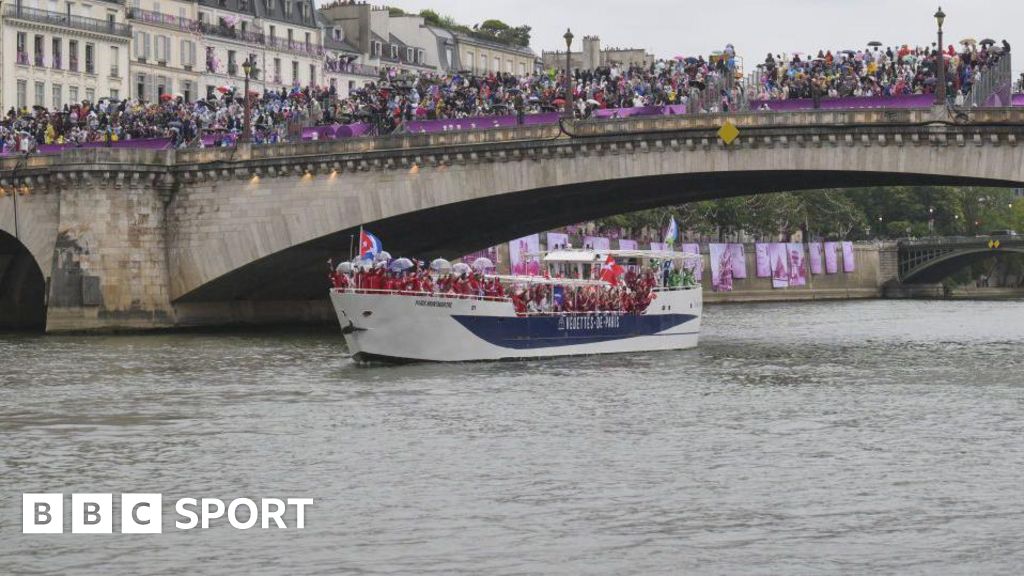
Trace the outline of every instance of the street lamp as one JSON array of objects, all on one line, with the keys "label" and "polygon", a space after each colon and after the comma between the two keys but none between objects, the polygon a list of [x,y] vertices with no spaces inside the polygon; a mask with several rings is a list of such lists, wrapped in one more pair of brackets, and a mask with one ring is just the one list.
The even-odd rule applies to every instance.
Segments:
[{"label": "street lamp", "polygon": [[244,128],[241,141],[248,144],[252,140],[251,121],[251,101],[249,91],[250,78],[258,72],[258,69],[252,55],[249,55],[242,65],[245,77],[244,82],[244,96],[245,100],[244,113]]},{"label": "street lamp", "polygon": [[937,57],[936,65],[937,67],[937,76],[936,105],[946,105],[946,99],[945,61],[943,47],[943,32],[942,27],[946,16],[940,7],[934,16],[938,25],[938,34]]},{"label": "street lamp", "polygon": [[573,116],[573,97],[572,86],[571,63],[571,47],[574,36],[569,28],[563,37],[565,41],[567,49],[566,58],[566,67],[565,71],[566,77],[566,116],[571,119]]}]

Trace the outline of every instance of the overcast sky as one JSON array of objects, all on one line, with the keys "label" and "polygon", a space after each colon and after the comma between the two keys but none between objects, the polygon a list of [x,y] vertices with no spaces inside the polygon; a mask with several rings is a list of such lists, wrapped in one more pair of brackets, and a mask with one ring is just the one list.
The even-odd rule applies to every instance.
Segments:
[{"label": "overcast sky", "polygon": [[[493,17],[512,25],[528,24],[533,28],[532,47],[537,51],[564,48],[563,34],[568,26],[577,37],[573,49],[579,50],[579,38],[586,34],[600,35],[603,46],[643,47],[660,57],[705,54],[733,43],[739,55],[745,57],[748,71],[769,52],[816,51],[821,48],[856,49],[875,39],[887,45],[900,43],[923,44],[934,41],[936,28],[933,16],[939,4],[936,0],[532,0],[393,0],[388,5],[415,12],[428,7],[470,25]],[[1014,69],[1019,74],[1024,67],[1024,0],[953,0],[940,3],[947,17],[944,27],[946,43],[955,43],[964,38],[1008,40],[1015,49]]]}]

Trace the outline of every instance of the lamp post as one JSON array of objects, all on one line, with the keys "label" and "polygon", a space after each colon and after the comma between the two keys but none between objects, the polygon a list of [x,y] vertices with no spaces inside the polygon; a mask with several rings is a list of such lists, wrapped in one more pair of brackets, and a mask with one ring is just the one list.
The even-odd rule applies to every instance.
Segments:
[{"label": "lamp post", "polygon": [[572,86],[571,63],[571,46],[574,37],[570,29],[569,28],[563,37],[565,41],[567,49],[566,58],[566,68],[565,72],[566,76],[566,116],[571,119],[573,116],[573,95]]},{"label": "lamp post", "polygon": [[943,47],[943,32],[942,27],[946,16],[940,6],[938,10],[934,15],[938,25],[937,61],[936,60],[937,74],[936,105],[946,105],[946,98],[945,61]]},{"label": "lamp post", "polygon": [[258,71],[253,60],[252,55],[249,55],[243,63],[242,66],[244,73],[244,96],[245,100],[244,111],[244,127],[241,141],[245,143],[250,143],[252,139],[251,122],[251,101],[249,91],[249,85],[251,76]]}]

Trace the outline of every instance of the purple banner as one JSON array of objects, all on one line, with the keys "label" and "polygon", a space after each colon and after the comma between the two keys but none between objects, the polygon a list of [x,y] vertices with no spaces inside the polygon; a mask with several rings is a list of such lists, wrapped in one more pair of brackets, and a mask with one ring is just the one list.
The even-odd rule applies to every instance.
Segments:
[{"label": "purple banner", "polygon": [[729,244],[720,244],[714,243],[709,245],[709,257],[711,265],[712,283],[712,289],[716,292],[732,292],[734,275],[734,257],[735,253]]},{"label": "purple banner", "polygon": [[729,248],[732,254],[731,256],[732,264],[732,274],[734,279],[745,279],[748,277],[747,270],[744,245],[739,243],[735,243],[733,244],[729,244]]},{"label": "purple banner", "polygon": [[759,278],[766,278],[771,277],[771,269],[768,256],[768,245],[763,243],[755,243],[756,269],[756,276]]},{"label": "purple banner", "polygon": [[[457,119],[446,119],[415,121],[408,121],[405,126],[406,131],[410,133],[427,133],[453,131],[482,130],[489,129],[511,127],[518,125],[517,115],[507,115],[505,116],[487,116]],[[543,113],[545,114],[525,115],[523,125],[553,124],[558,122],[560,113]]]},{"label": "purple banner", "polygon": [[806,269],[804,245],[801,243],[788,243],[787,247],[789,255],[789,287],[806,286]]},{"label": "purple banner", "polygon": [[824,246],[825,266],[827,274],[834,274],[838,273],[837,250],[837,246],[835,242],[825,242]]},{"label": "purple banner", "polygon": [[809,258],[811,273],[814,275],[820,275],[823,273],[822,250],[821,242],[814,242],[809,244],[809,248],[810,258]]},{"label": "purple banner", "polygon": [[569,240],[569,234],[549,232],[546,236],[546,246],[548,251],[568,248]]},{"label": "purple banner", "polygon": [[650,249],[656,251],[667,251],[671,249],[667,243],[660,242],[650,242]]},{"label": "purple banner", "polygon": [[[899,109],[927,108],[931,106],[934,101],[934,95],[917,95],[861,97],[829,98],[820,99],[820,110],[874,109],[894,108]],[[814,99],[788,99],[786,100],[758,100],[750,102],[750,110],[755,111],[766,111],[779,112],[803,110],[814,110]]]},{"label": "purple banner", "polygon": [[[697,282],[701,282],[703,279],[703,258],[693,259],[685,261],[686,267],[694,272],[694,277]],[[700,257],[700,248],[699,244],[693,243],[691,244],[682,244],[681,248],[682,252],[689,254],[694,254]],[[668,250],[669,248],[667,244],[660,244],[666,248],[663,249]],[[655,243],[652,243],[652,249],[655,249],[653,247]]]},{"label": "purple banner", "polygon": [[637,250],[637,243],[635,240],[623,239],[619,239],[619,250]]},{"label": "purple banner", "polygon": [[521,238],[509,242],[509,250],[510,270],[513,275],[529,275],[534,276],[540,274],[540,263],[539,258],[535,255],[539,253],[539,235],[535,234]]},{"label": "purple banner", "polygon": [[769,259],[772,272],[772,284],[773,288],[787,288],[789,285],[789,257],[786,243],[773,243],[769,245],[768,252]]},{"label": "purple banner", "polygon": [[478,258],[487,258],[497,267],[500,263],[499,251],[497,247],[491,247],[486,249],[470,253],[465,255],[461,258],[462,262],[472,265]]},{"label": "purple banner", "polygon": [[844,273],[853,273],[856,269],[854,248],[852,242],[842,242],[843,260],[843,269]]},{"label": "purple banner", "polygon": [[606,237],[588,236],[584,236],[584,247],[595,250],[610,250],[610,239]]}]

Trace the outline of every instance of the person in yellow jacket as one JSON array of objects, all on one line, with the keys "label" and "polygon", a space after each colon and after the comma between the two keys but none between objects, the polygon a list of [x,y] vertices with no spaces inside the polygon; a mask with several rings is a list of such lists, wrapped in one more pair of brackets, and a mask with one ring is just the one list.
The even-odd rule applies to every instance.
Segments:
[{"label": "person in yellow jacket", "polygon": [[56,131],[54,126],[51,121],[47,126],[44,135],[44,140],[45,144],[53,144],[56,136]]}]

